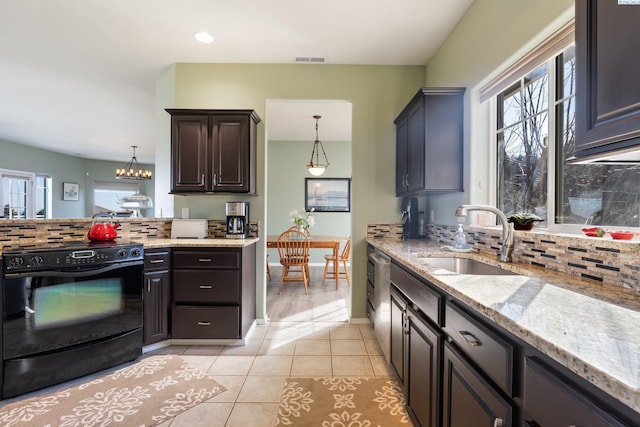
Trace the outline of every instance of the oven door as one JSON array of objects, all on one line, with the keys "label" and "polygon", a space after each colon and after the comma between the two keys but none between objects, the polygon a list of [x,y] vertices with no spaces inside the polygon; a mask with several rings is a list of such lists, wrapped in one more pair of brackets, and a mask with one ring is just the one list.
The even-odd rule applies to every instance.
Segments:
[{"label": "oven door", "polygon": [[143,309],[142,300],[143,266],[142,261],[119,263],[100,268],[93,268],[13,274],[6,274],[3,283],[3,316],[4,360],[70,348],[120,335],[142,327]]}]

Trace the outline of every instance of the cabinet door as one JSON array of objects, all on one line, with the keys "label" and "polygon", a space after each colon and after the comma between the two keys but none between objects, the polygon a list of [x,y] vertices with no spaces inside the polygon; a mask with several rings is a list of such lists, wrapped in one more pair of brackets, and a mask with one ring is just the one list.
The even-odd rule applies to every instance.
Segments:
[{"label": "cabinet door", "polygon": [[425,97],[425,113],[424,145],[425,143],[423,166],[424,170],[423,183],[426,191],[463,191],[463,92],[452,89],[444,93],[435,92]]},{"label": "cabinet door", "polygon": [[571,426],[608,427],[614,426],[621,427],[626,424],[617,421],[576,389],[572,387],[559,376],[551,372],[535,360],[527,358],[525,364],[523,405],[524,409],[524,421],[527,426],[549,427],[558,426]]},{"label": "cabinet door", "polygon": [[210,184],[208,163],[208,117],[201,115],[179,115],[171,117],[172,129],[172,192],[200,192],[207,191]]},{"label": "cabinet door", "polygon": [[407,192],[411,193],[423,190],[425,187],[425,129],[424,100],[420,99],[408,110],[407,121],[407,130],[408,134],[407,151]]},{"label": "cabinet door", "polygon": [[404,358],[405,324],[406,302],[402,296],[397,293],[392,288],[390,297],[391,301],[391,323],[390,346],[390,363],[402,385],[405,386]]},{"label": "cabinet door", "polygon": [[396,122],[396,195],[404,195],[407,191],[408,169],[407,161],[408,163],[408,126],[407,115],[397,118]]},{"label": "cabinet door", "polygon": [[448,427],[488,426],[493,427],[509,427],[513,425],[513,412],[511,404],[502,397],[450,344],[445,342],[444,347],[443,388],[443,426]]},{"label": "cabinet door", "polygon": [[213,153],[212,157],[213,183],[213,192],[236,192],[245,193],[250,191],[250,161],[255,160],[250,158],[250,149],[249,116],[237,115],[214,115],[212,121]]},{"label": "cabinet door", "polygon": [[169,335],[168,324],[168,317],[170,300],[169,296],[170,290],[169,283],[170,277],[169,273],[166,269],[165,271],[149,272],[144,274],[144,327],[143,325],[144,344],[147,345],[167,339]]},{"label": "cabinet door", "polygon": [[407,307],[406,359],[407,369],[406,384],[406,400],[408,410],[421,427],[434,427],[439,426],[440,377],[442,340],[442,334],[425,322],[415,311]]},{"label": "cabinet door", "polygon": [[617,0],[576,0],[576,158],[584,157],[600,152],[606,152],[640,145],[640,97],[640,56],[636,54],[640,49],[640,8],[636,5],[620,5]]}]

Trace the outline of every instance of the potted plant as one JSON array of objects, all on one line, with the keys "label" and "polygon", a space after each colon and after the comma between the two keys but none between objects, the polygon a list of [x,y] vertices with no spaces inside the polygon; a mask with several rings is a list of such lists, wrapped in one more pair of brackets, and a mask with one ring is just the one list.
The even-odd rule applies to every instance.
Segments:
[{"label": "potted plant", "polygon": [[514,230],[531,230],[536,222],[544,221],[541,218],[534,214],[530,213],[516,213],[507,217],[508,221],[514,224]]}]

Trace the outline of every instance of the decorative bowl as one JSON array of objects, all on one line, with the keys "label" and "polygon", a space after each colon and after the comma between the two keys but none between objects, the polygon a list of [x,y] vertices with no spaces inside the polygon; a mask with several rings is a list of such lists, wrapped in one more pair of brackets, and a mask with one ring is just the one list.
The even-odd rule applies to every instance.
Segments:
[{"label": "decorative bowl", "polygon": [[615,240],[631,240],[636,234],[635,232],[627,231],[623,231],[617,230],[615,231],[608,231],[609,235]]}]

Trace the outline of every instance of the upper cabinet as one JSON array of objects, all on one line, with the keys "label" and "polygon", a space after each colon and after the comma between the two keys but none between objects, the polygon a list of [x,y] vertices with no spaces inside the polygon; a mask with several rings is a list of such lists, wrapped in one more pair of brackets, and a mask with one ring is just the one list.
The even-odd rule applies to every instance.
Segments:
[{"label": "upper cabinet", "polygon": [[212,110],[166,109],[171,116],[172,193],[235,193],[256,194],[256,165],[257,125],[261,120],[254,110]]},{"label": "upper cabinet", "polygon": [[576,132],[575,157],[579,160],[616,160],[621,161],[640,160],[640,54],[640,5],[619,5],[617,0],[575,0],[576,46]]},{"label": "upper cabinet", "polygon": [[463,190],[463,104],[464,88],[421,88],[396,119],[396,195],[400,196],[426,192],[451,192]]}]

